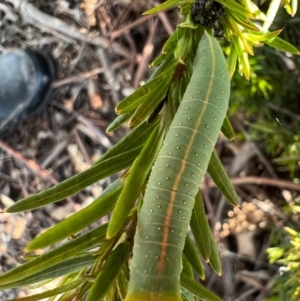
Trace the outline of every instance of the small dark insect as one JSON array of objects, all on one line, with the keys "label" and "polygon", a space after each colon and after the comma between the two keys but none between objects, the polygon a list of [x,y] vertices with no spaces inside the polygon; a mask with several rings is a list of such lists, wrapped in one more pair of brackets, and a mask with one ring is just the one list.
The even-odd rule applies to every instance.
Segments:
[{"label": "small dark insect", "polygon": [[224,7],[219,3],[212,0],[196,0],[193,5],[192,7],[191,14],[195,23],[198,23],[204,26],[213,28],[215,37],[222,37],[222,36],[224,32],[223,27],[220,21],[221,16],[225,13]]}]

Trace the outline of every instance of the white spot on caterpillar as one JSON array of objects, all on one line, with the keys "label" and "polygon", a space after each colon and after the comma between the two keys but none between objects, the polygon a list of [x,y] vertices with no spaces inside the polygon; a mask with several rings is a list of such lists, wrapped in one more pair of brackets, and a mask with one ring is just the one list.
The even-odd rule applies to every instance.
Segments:
[{"label": "white spot on caterpillar", "polygon": [[182,126],[182,123],[179,123],[179,126]]},{"label": "white spot on caterpillar", "polygon": [[198,86],[198,83],[195,83],[195,86]]},{"label": "white spot on caterpillar", "polygon": [[156,196],[156,199],[159,199],[160,197],[161,196]]},{"label": "white spot on caterpillar", "polygon": [[156,229],[160,231],[161,229],[161,227],[159,227]]},{"label": "white spot on caterpillar", "polygon": [[153,209],[148,210],[151,212],[149,213],[153,213]]},{"label": "white spot on caterpillar", "polygon": [[144,273],[147,273],[147,270],[144,270]]},{"label": "white spot on caterpillar", "polygon": [[166,167],[170,167],[170,165],[168,164],[166,164]]},{"label": "white spot on caterpillar", "polygon": [[160,256],[155,256],[156,259],[160,258],[158,257]]},{"label": "white spot on caterpillar", "polygon": [[217,118],[215,116],[214,120],[217,121]]},{"label": "white spot on caterpillar", "polygon": [[149,239],[149,236],[144,237],[147,239]]},{"label": "white spot on caterpillar", "polygon": [[191,100],[194,98],[190,97],[190,101]]},{"label": "white spot on caterpillar", "polygon": [[219,98],[217,95],[216,97],[217,101]]},{"label": "white spot on caterpillar", "polygon": [[145,258],[148,258],[148,254],[147,255],[146,253]]},{"label": "white spot on caterpillar", "polygon": [[207,136],[210,138],[213,136],[210,134]]},{"label": "white spot on caterpillar", "polygon": [[181,148],[178,146],[175,148],[178,150]]},{"label": "white spot on caterpillar", "polygon": [[169,260],[169,257],[166,257],[167,260]]},{"label": "white spot on caterpillar", "polygon": [[166,180],[170,180],[170,177],[165,177]]},{"label": "white spot on caterpillar", "polygon": [[157,208],[160,209],[161,207],[161,205],[157,205]]},{"label": "white spot on caterpillar", "polygon": [[[183,204],[186,205],[186,202],[184,200]],[[190,192],[187,193],[190,194]]]},{"label": "white spot on caterpillar", "polygon": [[198,153],[195,153],[195,156],[198,157]]},{"label": "white spot on caterpillar", "polygon": [[189,110],[189,108],[187,107],[184,109]]},{"label": "white spot on caterpillar", "polygon": [[171,230],[172,234],[174,231],[172,228]]},{"label": "white spot on caterpillar", "polygon": [[207,146],[208,145],[204,144],[204,148],[207,148]]},{"label": "white spot on caterpillar", "polygon": [[183,216],[182,219],[185,219],[185,216]]},{"label": "white spot on caterpillar", "polygon": [[219,106],[220,110],[222,107],[220,104]]},{"label": "white spot on caterpillar", "polygon": [[221,92],[223,95],[225,93],[223,89]]},{"label": "white spot on caterpillar", "polygon": [[161,182],[158,182],[159,187],[161,184]]},{"label": "white spot on caterpillar", "polygon": [[183,210],[178,210],[179,213],[183,212],[181,211]]},{"label": "white spot on caterpillar", "polygon": [[209,128],[209,125],[206,125],[206,128]]},{"label": "white spot on caterpillar", "polygon": [[188,187],[188,184],[186,183],[183,185],[186,187]]}]

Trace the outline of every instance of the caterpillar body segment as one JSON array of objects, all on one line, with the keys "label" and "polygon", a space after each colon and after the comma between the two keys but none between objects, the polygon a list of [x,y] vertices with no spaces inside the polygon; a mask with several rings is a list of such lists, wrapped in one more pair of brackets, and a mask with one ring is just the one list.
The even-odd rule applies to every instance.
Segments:
[{"label": "caterpillar body segment", "polygon": [[206,170],[227,111],[230,91],[230,81],[225,60],[220,46],[216,39],[205,32],[198,47],[192,76],[181,103],[170,127],[152,170],[146,190],[143,204],[139,213],[137,228],[135,239],[128,291],[125,301],[180,301],[180,275],[182,268],[182,252],[194,204],[194,200]]}]

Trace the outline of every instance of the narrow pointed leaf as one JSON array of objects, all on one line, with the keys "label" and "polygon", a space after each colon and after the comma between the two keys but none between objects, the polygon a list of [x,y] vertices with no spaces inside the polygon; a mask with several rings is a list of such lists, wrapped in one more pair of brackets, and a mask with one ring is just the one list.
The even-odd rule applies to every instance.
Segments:
[{"label": "narrow pointed leaf", "polygon": [[72,195],[90,185],[102,179],[118,172],[124,169],[130,165],[141,151],[141,146],[125,152],[112,158],[105,160],[98,164],[93,166],[87,170],[76,175],[46,190],[28,197],[17,202],[8,208],[6,211],[12,213],[35,209],[60,200],[68,196]]},{"label": "narrow pointed leaf", "polygon": [[244,17],[241,15],[237,13],[231,12],[229,11],[228,13],[230,16],[236,23],[241,25],[246,29],[254,31],[259,31],[259,28],[246,17]]},{"label": "narrow pointed leaf", "polygon": [[30,251],[47,247],[68,237],[75,234],[88,226],[110,212],[112,210],[123,187],[120,179],[112,184],[92,203],[78,212],[72,215],[66,219],[55,225],[51,228],[42,233],[33,240],[28,244],[26,249]]},{"label": "narrow pointed leaf", "polygon": [[230,50],[230,53],[228,59],[228,69],[230,78],[232,78],[236,69],[237,55],[237,53],[235,47],[232,46]]},{"label": "narrow pointed leaf", "polygon": [[184,301],[203,301],[202,297],[201,299],[197,297],[188,290],[186,289],[185,289],[182,285],[180,289],[181,292],[181,296],[183,300]]},{"label": "narrow pointed leaf", "polygon": [[265,41],[265,43],[281,51],[286,52],[293,54],[299,55],[299,52],[294,46],[287,42],[283,40],[278,37],[275,37],[275,38]]},{"label": "narrow pointed leaf", "polygon": [[118,233],[126,219],[129,213],[141,192],[146,183],[148,177],[152,166],[159,150],[161,146],[163,138],[163,133],[162,128],[158,126],[153,132],[140,154],[134,162],[132,166],[124,187],[117,202],[116,206],[112,214],[109,225],[107,235],[108,240],[113,237]]},{"label": "narrow pointed leaf", "polygon": [[294,17],[297,12],[298,6],[298,0],[291,0],[291,5],[292,11],[291,16]]},{"label": "narrow pointed leaf", "polygon": [[96,257],[90,254],[86,255],[83,255],[68,259],[41,271],[26,278],[6,285],[1,286],[2,289],[6,289],[20,287],[28,286],[46,280],[59,277],[82,269],[90,266],[95,262]]},{"label": "narrow pointed leaf", "polygon": [[126,151],[134,149],[138,147],[142,148],[146,141],[147,141],[153,130],[159,122],[158,118],[151,123],[144,123],[134,129],[123,138],[115,145],[104,154],[98,161],[93,164],[93,166],[101,164],[101,162],[106,160],[110,158],[114,158],[116,155],[120,155]]},{"label": "narrow pointed leaf", "polygon": [[271,2],[269,6],[268,10],[266,14],[267,20],[264,22],[263,27],[263,28],[266,32],[272,24],[277,13],[281,4],[281,0],[271,0]]},{"label": "narrow pointed leaf", "polygon": [[127,259],[130,247],[130,242],[126,242],[120,244],[112,251],[107,260],[105,264],[98,274],[96,279],[89,291],[87,296],[86,301],[102,301],[107,292],[119,273],[126,259]]},{"label": "narrow pointed leaf", "polygon": [[197,252],[193,243],[191,239],[187,233],[184,249],[183,251],[187,259],[190,263],[193,268],[203,281],[205,279],[204,268],[200,259],[198,252]]},{"label": "narrow pointed leaf", "polygon": [[109,126],[107,127],[106,132],[109,133],[113,132],[121,126],[128,120],[129,120],[132,115],[134,112],[135,111],[131,111],[124,114],[117,116]]},{"label": "narrow pointed leaf", "polygon": [[[150,124],[144,123],[135,129],[133,130],[108,151],[89,169],[66,180],[46,190],[19,201],[13,205],[6,209],[6,211],[11,213],[16,212],[33,209],[39,207],[58,201],[78,192],[88,186],[99,180],[103,177],[103,168],[107,165],[110,169],[114,164],[118,164],[118,160],[121,160],[119,170],[127,167],[132,163],[142,148],[145,141],[147,141],[154,128],[158,124],[158,119]],[[96,173],[99,169],[100,174],[93,178],[90,173]],[[122,163],[124,167],[122,168]]]},{"label": "narrow pointed leaf", "polygon": [[189,277],[194,278],[193,269],[190,263],[185,254],[184,252],[182,255],[182,264],[183,268],[182,269],[182,273],[184,273],[188,275]]},{"label": "narrow pointed leaf", "polygon": [[239,198],[228,176],[226,171],[215,150],[213,151],[208,167],[208,172],[215,183],[222,193],[226,198],[229,202],[231,205],[236,206],[240,205]]},{"label": "narrow pointed leaf", "polygon": [[192,279],[185,274],[183,273],[181,273],[180,280],[181,285],[197,297],[198,297],[206,301],[222,301],[221,299],[211,292],[198,283],[193,279]]},{"label": "narrow pointed leaf", "polygon": [[69,242],[35,258],[21,265],[16,267],[5,273],[0,276],[0,289],[5,285],[24,279],[59,263],[73,257],[80,252],[97,244],[104,240],[107,229],[107,224],[105,224],[93,230],[92,230],[85,234]]},{"label": "narrow pointed leaf", "polygon": [[215,239],[211,230],[209,232],[209,240],[211,253],[210,254],[209,262],[214,271],[220,276],[222,272],[220,255],[219,254],[217,245]]},{"label": "narrow pointed leaf", "polygon": [[12,299],[8,300],[11,301],[35,301],[40,300],[61,294],[75,289],[81,285],[83,281],[82,279],[78,279],[76,280],[75,280],[62,286],[60,286],[54,289],[46,291],[42,293],[37,294],[20,298]]},{"label": "narrow pointed leaf", "polygon": [[220,2],[219,3],[233,11],[234,11],[248,18],[253,18],[254,20],[254,16],[244,7],[237,2],[236,2],[233,0],[216,0],[216,2]]},{"label": "narrow pointed leaf", "polygon": [[242,70],[246,79],[249,80],[250,74],[250,66],[248,58],[248,53],[245,51],[244,46],[244,45],[239,37],[237,37],[233,36],[232,39],[239,60],[239,64],[242,66]]},{"label": "narrow pointed leaf", "polygon": [[158,5],[153,8],[150,9],[143,13],[143,15],[148,15],[153,14],[159,12],[163,10],[170,9],[174,7],[178,6],[179,2],[179,0],[168,0]]},{"label": "narrow pointed leaf", "polygon": [[[163,54],[172,53],[174,52],[174,48],[175,49],[179,39],[184,35],[184,33],[186,32],[179,28],[176,28],[174,34],[172,34],[164,44],[162,51]],[[153,63],[150,65],[153,66]],[[154,60],[157,61],[157,59]]]},{"label": "narrow pointed leaf", "polygon": [[142,86],[130,95],[122,100],[122,101],[118,103],[115,110],[118,115],[127,113],[137,109],[141,105],[146,102],[151,101],[152,98],[156,98],[158,91],[165,90],[167,85],[170,80],[169,72],[167,72],[169,62],[165,61],[157,68],[156,73],[153,74],[147,83]]},{"label": "narrow pointed leaf", "polygon": [[157,83],[155,89],[152,88],[152,93],[151,97],[147,97],[149,98],[139,106],[132,116],[128,123],[129,128],[133,128],[137,126],[145,120],[147,119],[147,118],[164,98],[165,97],[169,87],[172,77],[172,75],[174,71],[177,64],[178,63],[176,63],[166,70],[165,71],[164,75],[166,78],[161,82]]},{"label": "narrow pointed leaf", "polygon": [[277,31],[262,33],[262,32],[244,33],[243,36],[248,39],[252,41],[262,41],[269,40],[278,36],[282,31],[283,30],[277,30]]},{"label": "narrow pointed leaf", "polygon": [[195,241],[197,247],[201,255],[205,261],[208,261],[210,257],[210,251],[209,234],[210,228],[207,220],[203,202],[201,194],[200,195],[199,191],[195,199],[195,204],[191,220],[190,225]]},{"label": "narrow pointed leaf", "polygon": [[234,141],[235,137],[235,134],[231,124],[229,118],[226,116],[223,123],[221,130],[225,137],[230,140],[233,141]]}]

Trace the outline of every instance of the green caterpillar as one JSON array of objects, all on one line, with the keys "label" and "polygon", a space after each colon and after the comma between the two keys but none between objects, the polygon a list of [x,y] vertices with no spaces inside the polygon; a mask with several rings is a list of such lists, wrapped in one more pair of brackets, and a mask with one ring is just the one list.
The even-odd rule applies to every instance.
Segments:
[{"label": "green caterpillar", "polygon": [[140,211],[135,239],[128,291],[125,301],[181,301],[179,280],[182,267],[182,251],[194,204],[195,197],[205,173],[227,111],[230,91],[230,81],[225,60],[220,46],[216,39],[205,32],[198,46],[192,77],[181,102],[152,170],[144,197],[144,202]]}]

